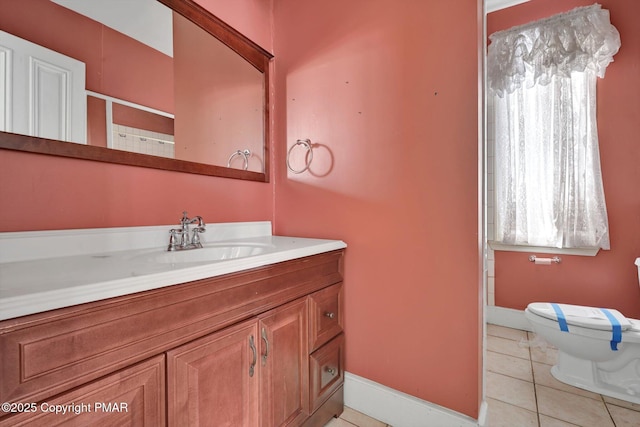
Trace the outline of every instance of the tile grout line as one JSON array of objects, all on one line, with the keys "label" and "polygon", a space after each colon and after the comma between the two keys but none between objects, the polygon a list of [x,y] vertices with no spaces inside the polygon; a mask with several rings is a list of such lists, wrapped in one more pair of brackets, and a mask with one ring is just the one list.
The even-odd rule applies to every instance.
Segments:
[{"label": "tile grout line", "polygon": [[603,395],[601,394],[600,393],[600,398],[603,403],[608,414],[611,420],[614,427],[616,427],[616,423],[614,418],[613,417],[609,408],[609,406],[605,400]]},{"label": "tile grout line", "polygon": [[[538,403],[538,398],[536,384],[535,374],[532,357],[531,350],[531,345],[528,345],[529,364],[531,368],[531,373],[533,386],[534,394],[536,409],[536,418],[538,423],[538,427],[542,426],[541,425],[540,414],[540,409]],[[527,342],[530,343],[530,337],[528,332],[526,332]]]}]

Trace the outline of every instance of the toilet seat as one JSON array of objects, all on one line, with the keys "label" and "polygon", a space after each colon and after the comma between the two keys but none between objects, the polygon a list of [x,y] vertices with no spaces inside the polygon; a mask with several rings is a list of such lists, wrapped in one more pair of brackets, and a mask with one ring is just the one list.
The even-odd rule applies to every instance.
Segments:
[{"label": "toilet seat", "polygon": [[[588,329],[606,331],[613,331],[613,326],[611,321],[601,309],[593,307],[564,304],[557,304],[562,311],[567,324]],[[558,322],[558,316],[551,303],[536,302],[528,305],[528,310],[533,314]],[[619,322],[621,331],[625,331],[630,329],[637,330],[638,325],[632,328],[632,322],[615,309],[606,309]]]}]

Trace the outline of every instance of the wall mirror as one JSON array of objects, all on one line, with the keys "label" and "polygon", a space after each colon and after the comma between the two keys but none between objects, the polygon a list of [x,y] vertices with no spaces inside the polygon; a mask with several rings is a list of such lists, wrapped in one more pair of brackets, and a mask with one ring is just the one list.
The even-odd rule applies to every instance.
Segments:
[{"label": "wall mirror", "polygon": [[[0,6],[0,110],[0,148],[190,173],[267,182],[269,178],[269,65],[272,55],[191,0],[129,0],[116,3],[135,8],[125,12],[109,6],[112,21],[121,24],[134,23],[128,28],[150,28],[157,34],[150,36],[126,35],[108,20],[100,22],[87,16],[107,2],[96,0],[3,0]],[[27,53],[17,55],[12,43],[22,44],[25,40]],[[157,19],[146,25],[142,24],[144,19]],[[31,55],[30,48],[37,49],[38,55]]]}]

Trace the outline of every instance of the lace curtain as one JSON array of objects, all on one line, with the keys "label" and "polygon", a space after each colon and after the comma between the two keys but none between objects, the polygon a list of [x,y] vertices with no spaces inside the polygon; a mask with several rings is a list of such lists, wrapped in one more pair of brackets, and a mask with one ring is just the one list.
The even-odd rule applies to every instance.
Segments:
[{"label": "lace curtain", "polygon": [[531,87],[538,83],[542,85],[549,84],[553,76],[570,77],[572,72],[593,71],[598,77],[603,78],[607,67],[620,47],[620,36],[615,27],[610,24],[609,10],[601,9],[599,3],[591,6],[582,7],[541,20],[503,31],[497,32],[489,36],[491,43],[488,50],[487,63],[487,71],[489,86],[494,93],[501,97],[506,93],[511,93],[525,83],[525,87]]},{"label": "lace curtain", "polygon": [[579,8],[542,20],[491,35],[487,60],[489,88],[494,95],[496,220],[496,240],[506,244],[572,248],[579,247],[598,247],[609,250],[608,222],[600,167],[596,115],[596,79],[604,76],[605,70],[620,46],[619,33],[609,22],[609,13],[598,5]]}]

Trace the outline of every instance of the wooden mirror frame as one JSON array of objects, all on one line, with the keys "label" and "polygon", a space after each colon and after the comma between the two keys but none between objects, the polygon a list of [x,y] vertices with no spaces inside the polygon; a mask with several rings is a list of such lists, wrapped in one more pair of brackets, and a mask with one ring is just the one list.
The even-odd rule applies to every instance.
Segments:
[{"label": "wooden mirror frame", "polygon": [[269,182],[269,144],[270,140],[269,113],[270,108],[269,87],[269,65],[272,55],[192,0],[157,0],[194,23],[215,37],[245,59],[264,75],[264,161],[264,172],[248,171],[182,160],[161,157],[118,150],[102,147],[52,140],[36,137],[4,132],[0,132],[0,148],[5,149],[111,163],[204,175],[264,182]]}]

